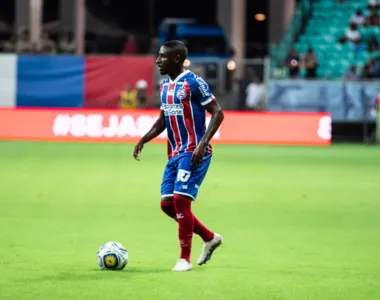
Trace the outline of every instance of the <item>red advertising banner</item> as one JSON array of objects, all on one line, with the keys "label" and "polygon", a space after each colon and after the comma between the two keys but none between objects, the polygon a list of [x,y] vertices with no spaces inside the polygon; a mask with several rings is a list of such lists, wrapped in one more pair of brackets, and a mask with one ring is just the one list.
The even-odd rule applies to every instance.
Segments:
[{"label": "red advertising banner", "polygon": [[85,80],[84,107],[89,108],[118,108],[120,94],[127,84],[135,86],[137,81],[141,80],[145,80],[147,84],[147,94],[151,96],[155,88],[154,83],[154,78],[155,62],[153,56],[130,57],[116,56],[88,56],[85,62]]},{"label": "red advertising banner", "polygon": [[[22,109],[5,109],[0,109],[0,139],[63,141],[129,142],[136,142],[149,130],[159,115],[159,110],[64,110],[38,109],[34,110]],[[226,111],[224,121],[221,127],[214,137],[212,143],[239,144],[245,143],[260,144],[318,145],[329,145],[331,141],[331,118],[329,114],[323,113],[267,113],[233,112]],[[166,142],[166,132],[151,142]],[[210,121],[210,115],[206,121]]]}]

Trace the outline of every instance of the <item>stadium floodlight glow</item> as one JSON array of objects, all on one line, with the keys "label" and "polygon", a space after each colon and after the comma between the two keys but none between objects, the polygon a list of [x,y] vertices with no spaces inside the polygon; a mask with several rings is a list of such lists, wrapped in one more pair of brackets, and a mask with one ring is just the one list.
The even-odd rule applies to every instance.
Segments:
[{"label": "stadium floodlight glow", "polygon": [[190,60],[186,59],[185,60],[183,64],[184,67],[187,67],[191,65],[191,64]]},{"label": "stadium floodlight glow", "polygon": [[255,15],[255,19],[258,21],[262,21],[266,20],[266,15],[264,14],[258,13],[260,14],[257,14]]},{"label": "stadium floodlight glow", "polygon": [[227,64],[227,69],[231,71],[235,70],[236,68],[236,64],[235,62],[231,60],[231,62],[230,60]]}]

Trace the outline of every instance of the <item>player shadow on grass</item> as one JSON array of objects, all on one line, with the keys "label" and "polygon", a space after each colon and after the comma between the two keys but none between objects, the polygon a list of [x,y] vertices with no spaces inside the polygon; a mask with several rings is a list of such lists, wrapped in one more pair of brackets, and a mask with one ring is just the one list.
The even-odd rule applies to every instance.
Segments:
[{"label": "player shadow on grass", "polygon": [[[162,269],[126,268],[120,271],[104,270],[94,268],[92,269],[78,270],[71,272],[67,271],[56,274],[52,274],[49,276],[43,276],[39,277],[37,276],[32,279],[26,280],[29,282],[57,281],[60,281],[97,280],[105,277],[102,276],[109,276],[109,278],[122,277],[128,277],[136,275],[147,275],[161,273],[170,273],[170,269]],[[19,281],[25,282],[24,279]]]},{"label": "player shadow on grass", "polygon": [[93,269],[89,270],[97,273],[138,273],[144,274],[157,273],[161,273],[168,272],[171,270],[166,268],[158,269],[152,269],[142,268],[138,268],[124,267],[126,268],[120,271],[106,270],[97,269]]}]

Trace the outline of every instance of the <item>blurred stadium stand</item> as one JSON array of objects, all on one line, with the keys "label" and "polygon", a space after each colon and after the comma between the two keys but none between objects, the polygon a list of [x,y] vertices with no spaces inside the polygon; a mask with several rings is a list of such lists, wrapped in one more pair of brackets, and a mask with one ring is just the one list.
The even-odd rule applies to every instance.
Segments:
[{"label": "blurred stadium stand", "polygon": [[[314,1],[302,0],[297,7],[294,17],[288,28],[282,42],[278,45],[271,45],[272,69],[272,73],[274,77],[288,76],[279,70],[293,45],[299,53],[303,55],[311,46],[318,58],[317,78],[342,79],[352,65],[358,66],[357,71],[360,75],[363,68],[370,59],[375,59],[379,63],[380,55],[380,51],[369,51],[368,44],[370,38],[375,37],[379,43],[380,33],[380,26],[360,26],[358,28],[361,38],[360,43],[341,43],[339,42],[349,26],[351,18],[355,13],[357,9],[362,9],[367,18],[370,14],[370,9],[367,9],[367,0],[351,0],[347,1],[327,0],[316,0]],[[300,73],[301,78],[305,77],[305,68],[301,68]]]}]

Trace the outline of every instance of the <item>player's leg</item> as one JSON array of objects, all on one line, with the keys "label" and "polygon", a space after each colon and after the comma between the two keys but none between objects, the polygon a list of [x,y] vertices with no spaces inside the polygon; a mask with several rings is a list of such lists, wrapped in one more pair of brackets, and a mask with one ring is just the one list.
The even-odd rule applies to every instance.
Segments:
[{"label": "player's leg", "polygon": [[194,227],[194,217],[191,208],[191,203],[195,198],[191,193],[187,193],[192,188],[189,185],[191,182],[190,178],[192,177],[191,154],[181,155],[177,167],[177,174],[174,186],[174,192],[173,203],[176,214],[176,218],[178,223],[178,235],[180,246],[180,258],[172,271],[186,271],[191,270],[191,262],[190,264],[191,256],[192,242]]},{"label": "player's leg", "polygon": [[171,218],[177,221],[175,209],[174,210],[173,197],[171,196],[169,197],[165,197],[161,198],[161,203],[160,201],[161,209],[162,211]]},{"label": "player's leg", "polygon": [[[202,166],[194,169],[191,165],[191,156],[183,156],[179,162],[177,178],[174,187],[174,203],[177,214],[178,214],[176,205],[180,200],[189,203],[188,208],[189,211],[193,217],[194,231],[200,235],[204,241],[203,249],[197,263],[201,265],[208,261],[210,259],[213,252],[222,242],[222,237],[218,234],[214,233],[210,230],[196,218],[194,216],[191,211],[191,201],[196,199],[199,189],[205,177],[211,162],[211,156],[205,157]],[[191,242],[188,248],[183,250],[185,256],[191,254]],[[181,224],[179,224],[179,235],[181,235]],[[182,229],[189,235],[187,227]],[[187,235],[182,233],[183,237]]]},{"label": "player's leg", "polygon": [[[219,233],[215,233],[210,230],[197,219],[198,223],[197,224],[199,230],[202,235],[203,245],[201,253],[197,261],[197,265],[202,265],[211,259],[213,253],[223,242],[223,238]],[[207,173],[209,166],[211,162],[211,156],[206,156],[203,161],[203,165],[197,168],[192,171],[192,175],[190,179],[190,184],[188,185],[192,187],[190,191],[195,199],[197,195],[199,189]],[[175,192],[177,186],[175,184]]]},{"label": "player's leg", "polygon": [[[214,235],[214,233],[210,230],[193,214],[194,218],[194,227],[193,232],[201,237],[204,242],[207,242],[213,239]],[[161,199],[161,203],[160,203],[162,211],[171,218],[177,222],[176,214],[173,201],[173,197],[169,196],[171,197],[165,197]]]},{"label": "player's leg", "polygon": [[[161,187],[161,201],[160,205],[163,212],[171,218],[177,221],[176,214],[173,201],[174,191],[174,184],[177,178],[177,166],[178,162],[177,158],[172,158],[174,159],[169,160],[166,166],[163,176]],[[212,232],[194,216],[194,228],[193,232],[201,237],[204,242],[210,241],[214,237],[214,233]]]},{"label": "player's leg", "polygon": [[191,258],[192,241],[194,228],[194,218],[191,209],[192,198],[174,193],[173,202],[176,213],[176,217],[178,224],[178,236],[180,244],[180,258],[177,262],[176,266],[173,269],[173,271],[189,271],[192,267],[190,262]]},{"label": "player's leg", "polygon": [[176,179],[177,173],[177,166],[178,162],[176,162],[177,158],[173,158],[168,161],[164,171],[161,186],[161,203],[160,203],[162,211],[167,215],[175,220],[176,220],[176,214],[173,203],[174,189],[174,184]]},{"label": "player's leg", "polygon": [[190,257],[188,250],[189,246],[191,247],[191,242],[194,224],[193,224],[191,210],[189,207],[191,204],[191,200],[187,201],[179,201],[174,194],[174,187],[177,176],[177,168],[180,157],[173,157],[167,164],[163,176],[161,187],[161,208],[163,212],[179,223],[179,236],[181,248],[181,252],[180,259],[178,260],[176,265],[173,269],[173,271],[186,271],[191,270]]},{"label": "player's leg", "polygon": [[[181,251],[180,256],[180,260],[186,260],[189,264],[191,260],[192,240],[193,236],[193,232],[197,231],[203,233],[207,242],[204,242],[204,255],[205,257],[201,260],[208,261],[207,255],[214,250],[220,245],[221,241],[221,236],[212,232],[197,219],[198,227],[195,231],[195,217],[192,212],[191,205],[194,199],[191,197],[175,193],[173,199],[174,208],[176,213],[176,217],[178,224],[178,236],[180,243]],[[210,246],[215,248],[210,251]]]}]

